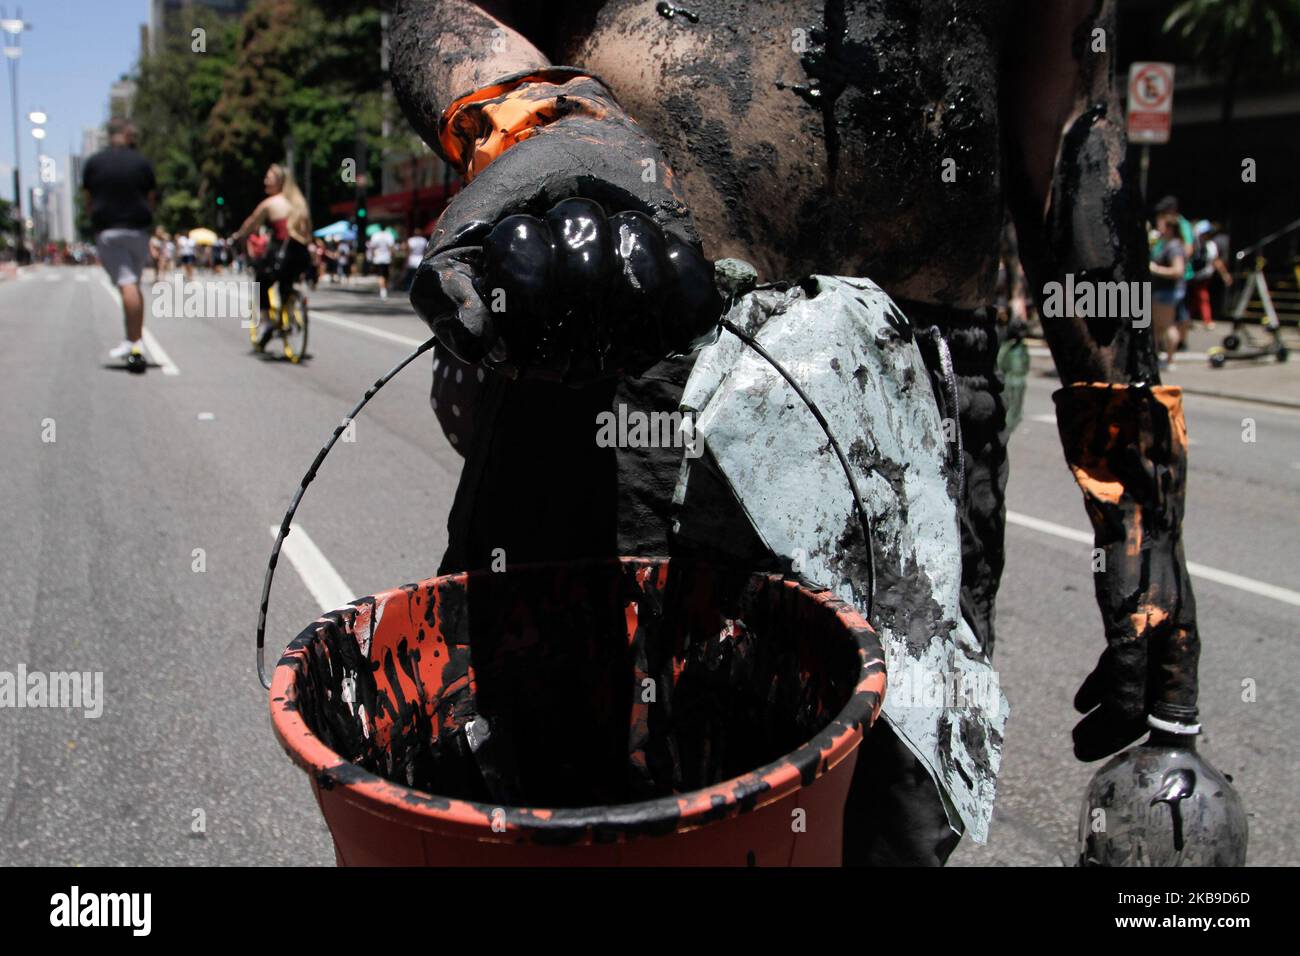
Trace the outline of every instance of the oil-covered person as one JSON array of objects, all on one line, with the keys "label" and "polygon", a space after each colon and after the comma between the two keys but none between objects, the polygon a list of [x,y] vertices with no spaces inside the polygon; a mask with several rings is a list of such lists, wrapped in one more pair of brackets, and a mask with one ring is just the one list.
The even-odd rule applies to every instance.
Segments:
[{"label": "oil-covered person", "polygon": [[[1146,249],[1114,82],[1115,0],[675,0],[578,0],[562,3],[400,0],[393,26],[393,86],[405,114],[425,141],[464,174],[465,186],[440,218],[413,290],[412,301],[438,334],[432,401],[443,430],[467,459],[449,521],[444,571],[489,566],[497,548],[513,563],[597,555],[669,553],[670,501],[682,450],[599,447],[592,439],[595,415],[616,406],[672,412],[690,368],[689,350],[718,309],[706,282],[709,261],[732,256],[753,263],[765,282],[818,274],[870,277],[919,325],[938,327],[948,344],[957,374],[966,491],[960,504],[963,608],[986,651],[994,646],[994,601],[1004,562],[1005,447],[993,304],[1003,212],[1010,210],[1032,290],[1147,281]],[[1147,315],[1108,315],[1064,308],[1043,323],[1063,387],[1054,395],[1065,457],[1081,488],[1108,571],[1096,580],[1107,650],[1076,696],[1075,753],[1096,760],[1136,740],[1149,725],[1194,732],[1199,640],[1180,538],[1187,443],[1178,389],[1160,386]],[[958,842],[932,780],[879,724],[865,742],[847,814],[864,824],[846,827],[845,863],[942,864]]]}]

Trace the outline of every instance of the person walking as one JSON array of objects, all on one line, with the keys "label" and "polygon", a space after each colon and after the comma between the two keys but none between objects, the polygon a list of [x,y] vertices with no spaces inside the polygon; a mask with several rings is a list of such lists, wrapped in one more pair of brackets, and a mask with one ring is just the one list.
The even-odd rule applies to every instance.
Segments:
[{"label": "person walking", "polygon": [[1166,356],[1160,366],[1172,370],[1180,338],[1177,315],[1186,295],[1186,267],[1188,256],[1181,235],[1178,213],[1167,209],[1158,213],[1157,228],[1160,237],[1152,248],[1149,268],[1152,284],[1152,309],[1154,330],[1157,344],[1164,346]]},{"label": "person walking", "polygon": [[350,280],[352,247],[348,241],[344,240],[338,244],[335,260],[336,264],[336,275],[338,280],[345,285],[349,284]]},{"label": "person walking", "polygon": [[380,299],[388,299],[388,278],[392,263],[393,249],[395,245],[395,240],[391,232],[386,229],[380,229],[368,240],[366,248],[369,259],[379,279]]},{"label": "person walking", "polygon": [[129,371],[139,374],[147,369],[143,346],[144,303],[141,288],[141,277],[149,256],[153,209],[156,198],[156,178],[152,165],[134,149],[136,130],[128,120],[116,118],[109,122],[110,146],[88,159],[83,175],[83,186],[94,232],[98,257],[121,293],[124,313],[125,339],[108,354],[114,361],[123,361]]},{"label": "person walking", "polygon": [[409,293],[415,276],[426,250],[428,240],[420,231],[414,231],[406,241],[406,260],[405,267],[401,281],[399,291]]},{"label": "person walking", "polygon": [[183,233],[177,236],[177,244],[186,282],[193,281],[195,271],[197,247],[194,239],[187,233]]},{"label": "person walking", "polygon": [[1214,276],[1218,275],[1225,289],[1232,285],[1233,278],[1224,261],[1221,250],[1213,237],[1214,227],[1208,220],[1201,220],[1194,225],[1195,237],[1191,253],[1192,278],[1187,282],[1187,295],[1188,309],[1194,319],[1199,319],[1206,330],[1215,329],[1215,309],[1213,289]]},{"label": "person walking", "polygon": [[162,230],[158,227],[149,239],[149,252],[150,262],[153,269],[155,282],[160,281],[163,270],[164,243]]}]

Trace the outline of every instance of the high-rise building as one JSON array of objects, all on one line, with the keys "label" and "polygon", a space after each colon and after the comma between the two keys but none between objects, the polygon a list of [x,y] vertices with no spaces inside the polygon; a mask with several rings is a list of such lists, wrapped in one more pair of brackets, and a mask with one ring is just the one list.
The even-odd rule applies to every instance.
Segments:
[{"label": "high-rise building", "polygon": [[87,159],[107,146],[107,137],[105,129],[101,126],[84,127],[81,154],[82,159]]},{"label": "high-rise building", "polygon": [[110,86],[109,101],[109,112],[110,118],[129,118],[132,114],[136,84],[128,78],[124,77]]}]

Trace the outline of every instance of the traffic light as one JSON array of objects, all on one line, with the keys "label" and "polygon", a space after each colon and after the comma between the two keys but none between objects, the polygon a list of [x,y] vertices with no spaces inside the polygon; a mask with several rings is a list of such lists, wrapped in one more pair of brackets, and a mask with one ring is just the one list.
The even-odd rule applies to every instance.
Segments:
[{"label": "traffic light", "polygon": [[359,219],[365,219],[367,216],[367,212],[366,207],[362,206],[358,208],[357,215]]},{"label": "traffic light", "polygon": [[225,202],[223,195],[216,198],[216,203],[218,207],[224,206]]}]

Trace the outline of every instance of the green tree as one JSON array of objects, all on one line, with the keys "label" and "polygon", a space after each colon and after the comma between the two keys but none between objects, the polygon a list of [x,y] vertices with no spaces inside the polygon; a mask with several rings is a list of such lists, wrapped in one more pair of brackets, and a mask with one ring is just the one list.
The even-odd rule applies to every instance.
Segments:
[{"label": "green tree", "polygon": [[342,176],[345,160],[358,161],[358,142],[365,142],[368,171],[373,178],[380,169],[385,80],[380,61],[380,2],[338,2],[334,0],[260,0],[244,15],[236,55],[208,124],[206,155],[202,169],[209,182],[218,185],[236,217],[246,215],[263,196],[262,178],[268,164],[286,161],[292,144],[295,176],[306,192],[308,183],[314,221],[325,222],[330,204],[353,196],[356,187]]},{"label": "green tree", "polygon": [[15,231],[14,216],[14,207],[10,201],[0,198],[0,251],[6,251],[12,248],[12,242]]},{"label": "green tree", "polygon": [[1231,124],[1241,84],[1248,79],[1268,79],[1295,72],[1300,58],[1300,0],[1184,0],[1169,14],[1163,30],[1179,37],[1199,64],[1222,73],[1224,81],[1221,117],[1225,127]]},{"label": "green tree", "polygon": [[[215,199],[201,173],[206,154],[206,121],[220,99],[226,74],[233,64],[239,23],[214,17],[197,6],[181,10],[180,28],[165,37],[157,53],[143,58],[137,68],[133,118],[140,131],[139,149],[153,162],[158,180],[159,202],[156,212],[160,225],[173,232],[216,223]],[[197,28],[204,30],[202,45],[193,40],[192,31]]]}]

